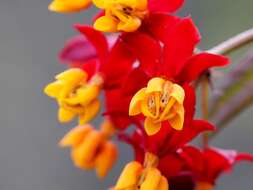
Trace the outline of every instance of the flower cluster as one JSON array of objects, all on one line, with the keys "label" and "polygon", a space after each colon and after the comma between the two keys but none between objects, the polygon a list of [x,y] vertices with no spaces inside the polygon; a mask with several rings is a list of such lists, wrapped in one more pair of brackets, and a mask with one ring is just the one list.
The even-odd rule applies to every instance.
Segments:
[{"label": "flower cluster", "polygon": [[[196,52],[196,47],[200,40],[200,35],[195,25],[190,17],[178,17],[171,14],[183,5],[183,0],[55,0],[48,6],[51,11],[63,13],[77,12],[86,9],[93,4],[102,11],[95,18],[93,27],[79,24],[74,26],[81,34],[70,39],[60,53],[60,60],[68,66],[67,70],[56,76],[56,80],[45,87],[44,93],[56,100],[59,106],[58,117],[59,121],[64,123],[69,122],[78,117],[78,124],[60,142],[60,147],[71,147],[71,157],[76,166],[83,169],[95,169],[99,177],[104,177],[112,167],[117,158],[117,148],[111,137],[117,136],[119,140],[132,146],[135,154],[135,160],[127,164],[112,190],[166,190],[170,189],[179,190],[185,189],[212,190],[219,175],[228,170],[238,161],[243,160],[253,161],[253,157],[251,155],[218,149],[207,146],[201,149],[187,144],[203,132],[215,130],[214,126],[207,121],[195,118],[196,95],[194,86],[211,68],[225,66],[230,62],[226,57],[205,52]],[[102,106],[104,120],[98,130],[88,123],[99,115]],[[132,133],[127,130],[130,126],[134,126]],[[109,32],[108,36],[101,33]]]}]

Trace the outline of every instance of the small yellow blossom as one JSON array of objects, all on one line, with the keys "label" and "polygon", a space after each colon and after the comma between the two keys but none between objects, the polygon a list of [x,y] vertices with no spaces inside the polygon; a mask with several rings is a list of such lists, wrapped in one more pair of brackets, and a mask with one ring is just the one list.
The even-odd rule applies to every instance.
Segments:
[{"label": "small yellow blossom", "polygon": [[74,163],[79,168],[87,170],[91,169],[95,169],[98,177],[102,178],[105,177],[109,170],[111,169],[117,158],[118,153],[116,145],[109,141],[104,134],[104,132],[95,130],[90,125],[86,124],[86,125],[76,127],[66,134],[60,142],[60,146],[65,147],[71,147],[71,156]]},{"label": "small yellow blossom", "polygon": [[56,81],[47,85],[44,91],[47,95],[51,97],[56,99],[59,105],[58,118],[60,122],[68,122],[72,120],[77,116],[79,117],[79,124],[83,124],[89,121],[95,117],[99,111],[100,107],[100,102],[98,98],[99,94],[100,94],[101,88],[103,82],[102,78],[98,75],[96,75],[87,82],[87,73],[80,69],[72,68],[56,76]]},{"label": "small yellow blossom", "polygon": [[126,165],[117,182],[117,183],[114,188],[111,189],[115,190],[138,190],[136,189],[145,190],[168,190],[169,188],[168,182],[167,180],[156,167],[158,162],[157,157],[150,153],[147,153],[146,156],[144,166],[142,166],[139,162],[133,161]]},{"label": "small yellow blossom", "polygon": [[94,25],[95,29],[106,32],[115,32],[119,31],[132,32],[137,30],[140,26],[142,22],[142,21],[147,14],[148,13],[147,8],[147,0],[93,0],[93,2],[97,7],[105,10],[105,15],[100,17],[95,21]]},{"label": "small yellow blossom", "polygon": [[180,86],[162,78],[157,77],[150,80],[148,83],[147,87],[143,88],[136,93],[132,99],[130,105],[129,111],[129,115],[132,116],[137,115],[142,113],[146,117],[144,125],[146,131],[148,135],[154,135],[160,130],[162,121],[167,121],[170,123],[171,127],[177,130],[181,130],[183,128],[184,118],[184,108],[183,104],[185,95],[184,89]]},{"label": "small yellow blossom", "polygon": [[85,9],[90,5],[92,0],[53,0],[51,4],[50,4],[48,8],[51,12],[52,11],[60,13],[67,13],[78,12]]},{"label": "small yellow blossom", "polygon": [[196,185],[196,190],[213,190],[214,188],[212,184],[205,182],[198,182]]}]

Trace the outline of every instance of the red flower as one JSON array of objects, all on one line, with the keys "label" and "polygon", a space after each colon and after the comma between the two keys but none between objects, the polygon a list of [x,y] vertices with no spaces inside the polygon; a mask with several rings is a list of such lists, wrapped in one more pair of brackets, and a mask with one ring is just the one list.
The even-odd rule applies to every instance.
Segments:
[{"label": "red flower", "polygon": [[191,146],[188,146],[183,148],[181,153],[180,154],[186,164],[186,168],[194,173],[198,181],[208,183],[214,185],[216,181],[220,175],[226,172],[229,172],[238,161],[249,161],[253,162],[253,155],[252,155],[245,153],[240,153],[234,150],[227,150],[216,148],[211,147],[207,148],[202,151],[196,148]]}]

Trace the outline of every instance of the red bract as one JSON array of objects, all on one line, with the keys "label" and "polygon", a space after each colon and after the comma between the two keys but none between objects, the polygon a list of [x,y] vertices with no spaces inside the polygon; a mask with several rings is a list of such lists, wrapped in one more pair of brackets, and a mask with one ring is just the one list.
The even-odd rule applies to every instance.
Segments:
[{"label": "red bract", "polygon": [[189,146],[183,148],[181,153],[180,154],[180,155],[184,160],[187,169],[193,172],[193,173],[196,177],[198,181],[205,182],[212,184],[215,184],[216,181],[220,175],[226,172],[229,172],[238,161],[248,161],[253,162],[253,155],[252,155],[245,153],[238,153],[237,151],[233,150],[227,150],[215,148],[210,147],[205,149],[202,151],[194,147]]},{"label": "red bract", "polygon": [[[143,73],[145,73],[149,78],[158,77],[163,77],[174,82],[181,84],[191,82],[199,77],[199,75],[211,67],[228,65],[228,59],[222,56],[203,52],[195,55],[194,50],[197,44],[200,40],[200,36],[197,29],[190,18],[179,19],[169,16],[162,16],[165,23],[169,21],[169,25],[165,25],[166,33],[162,26],[156,27],[153,33],[158,34],[157,37],[160,41],[148,34],[142,32],[128,33],[122,35],[121,38],[129,47],[129,49],[139,62]],[[135,77],[132,74],[131,77]],[[137,85],[136,83],[131,85]]]},{"label": "red bract", "polygon": [[184,1],[185,0],[149,0],[148,3],[148,8],[150,12],[163,12],[167,13],[170,12],[170,13],[175,11],[177,10],[183,5]]}]

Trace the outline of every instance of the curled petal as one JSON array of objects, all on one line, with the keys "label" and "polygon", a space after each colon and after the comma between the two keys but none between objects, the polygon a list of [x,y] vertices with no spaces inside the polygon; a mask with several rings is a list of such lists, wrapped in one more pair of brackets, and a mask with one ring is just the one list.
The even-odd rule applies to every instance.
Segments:
[{"label": "curled petal", "polygon": [[106,142],[102,148],[100,149],[103,149],[99,152],[95,162],[95,164],[97,175],[98,176],[101,178],[105,177],[109,170],[110,170],[117,159],[118,151],[116,145],[111,142]]},{"label": "curled petal", "polygon": [[92,129],[92,126],[88,124],[86,125],[76,127],[67,133],[62,139],[59,143],[60,146],[63,147],[69,146],[74,147],[80,144]]},{"label": "curled petal", "polygon": [[129,115],[132,116],[137,115],[141,113],[141,101],[145,99],[146,95],[146,88],[143,88],[137,92],[132,99],[130,103],[129,110]]},{"label": "curled petal", "polygon": [[69,110],[62,107],[60,107],[58,113],[58,120],[62,123],[71,122],[69,121],[73,120],[76,114],[73,112]]},{"label": "curled petal", "polygon": [[49,96],[53,98],[55,98],[59,97],[61,91],[64,85],[62,81],[57,81],[52,83],[51,83],[44,88],[44,93]]},{"label": "curled petal", "polygon": [[157,190],[160,184],[161,178],[161,174],[159,170],[155,168],[149,168],[147,172],[147,174],[144,181],[141,185],[140,190]]},{"label": "curled petal", "polygon": [[163,86],[165,82],[165,80],[161,78],[157,77],[156,78],[152,78],[148,83],[146,93],[158,92],[162,92],[163,90]]},{"label": "curled petal", "polygon": [[86,81],[88,76],[87,76],[86,72],[83,71],[83,70],[76,68],[72,68],[70,69],[69,69],[61,73],[55,77],[57,80],[64,81],[72,83],[75,83],[82,80],[85,81]]},{"label": "curled petal", "polygon": [[95,100],[89,104],[86,108],[84,113],[79,116],[79,124],[84,124],[91,120],[96,116],[100,109],[100,102],[99,100]]},{"label": "curled petal", "polygon": [[176,99],[177,102],[182,105],[185,98],[185,94],[184,89],[180,86],[176,84],[173,84],[173,88],[171,93],[170,96]]},{"label": "curled petal", "polygon": [[117,28],[118,22],[114,17],[110,16],[104,16],[100,17],[96,20],[94,24],[94,28],[100,31],[107,32],[117,32]]},{"label": "curled petal", "polygon": [[145,130],[149,136],[156,134],[160,130],[162,125],[161,126],[161,122],[155,122],[155,120],[149,117],[148,116],[145,120],[144,124]]},{"label": "curled petal", "polygon": [[48,9],[51,11],[62,13],[68,13],[77,12],[87,8],[91,3],[91,0],[55,0],[49,5]]},{"label": "curled petal", "polygon": [[119,178],[115,187],[115,190],[121,190],[129,188],[130,189],[136,186],[137,183],[142,171],[142,165],[138,162],[132,162],[128,164],[127,164],[124,169]]}]

